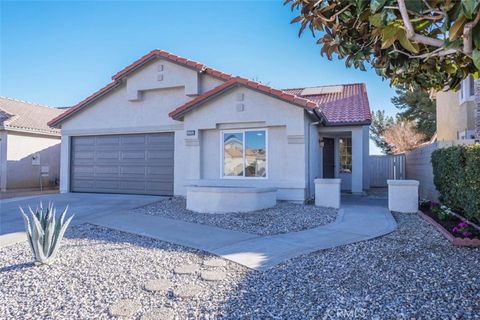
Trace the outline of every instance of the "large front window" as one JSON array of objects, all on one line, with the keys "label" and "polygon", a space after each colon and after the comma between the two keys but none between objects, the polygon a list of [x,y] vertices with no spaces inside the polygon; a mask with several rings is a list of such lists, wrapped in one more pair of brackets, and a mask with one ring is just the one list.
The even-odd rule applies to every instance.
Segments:
[{"label": "large front window", "polygon": [[351,173],[352,171],[352,139],[350,138],[342,138],[340,139],[339,139],[340,161],[340,172],[343,173]]},{"label": "large front window", "polygon": [[223,177],[251,177],[264,178],[267,176],[266,163],[267,158],[266,149],[267,140],[266,136],[267,134],[266,130],[236,130],[236,131],[222,132],[223,150]]}]

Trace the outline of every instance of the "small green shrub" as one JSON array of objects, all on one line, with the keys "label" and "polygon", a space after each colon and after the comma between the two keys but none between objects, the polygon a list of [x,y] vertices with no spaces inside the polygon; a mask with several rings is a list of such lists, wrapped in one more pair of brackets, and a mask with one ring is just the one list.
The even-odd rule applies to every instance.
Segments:
[{"label": "small green shrub", "polygon": [[443,221],[451,220],[455,220],[456,218],[456,216],[454,215],[452,210],[448,207],[444,205],[440,205],[432,207],[432,212],[436,214],[439,219]]},{"label": "small green shrub", "polygon": [[462,146],[455,146],[447,148],[441,148],[434,151],[431,158],[433,169],[434,179],[434,183],[441,196],[442,202],[453,209],[463,211],[467,218],[480,221],[480,145],[464,145]]},{"label": "small green shrub", "polygon": [[419,202],[419,206],[420,210],[425,211],[431,208],[431,201],[427,199],[421,199]]},{"label": "small green shrub", "polygon": [[39,206],[34,212],[29,206],[30,219],[21,207],[20,208],[21,213],[24,220],[28,241],[32,250],[36,264],[50,264],[54,261],[64,234],[74,215],[70,216],[65,222],[65,217],[68,209],[68,205],[58,219],[56,219],[56,210],[50,202],[45,211],[41,202]]}]

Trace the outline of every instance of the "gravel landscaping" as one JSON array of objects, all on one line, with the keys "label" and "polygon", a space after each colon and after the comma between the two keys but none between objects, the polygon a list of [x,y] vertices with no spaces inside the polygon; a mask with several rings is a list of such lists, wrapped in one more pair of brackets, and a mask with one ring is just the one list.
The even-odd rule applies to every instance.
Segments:
[{"label": "gravel landscaping", "polygon": [[[66,235],[56,263],[50,266],[33,267],[30,249],[27,243],[14,245],[0,249],[0,319],[109,319],[114,314],[133,314],[129,319],[149,318],[151,312],[172,312],[180,319],[194,319],[197,314],[211,315],[217,318],[220,307],[228,294],[246,273],[247,269],[230,262],[222,267],[203,266],[203,262],[214,257],[205,253],[152,239],[85,224],[70,228]],[[200,278],[200,272],[215,271],[225,272],[225,281],[205,281]],[[199,271],[192,274],[175,274],[174,268],[185,265],[199,265]],[[199,286],[198,297],[184,298],[196,291]],[[164,284],[172,283],[168,290],[160,290]],[[166,279],[161,283],[151,283],[160,279]]]},{"label": "gravel landscaping", "polygon": [[[111,318],[112,312],[129,312],[134,308],[133,319],[153,319],[161,313],[163,319],[175,316],[179,319],[374,319],[476,319],[480,313],[480,280],[478,270],[480,249],[455,248],[429,225],[415,215],[395,214],[400,228],[393,233],[373,240],[321,251],[291,260],[265,272],[256,272],[230,262],[222,263],[206,253],[147,238],[88,225],[73,226],[67,233],[56,264],[45,267],[32,267],[30,250],[27,244],[19,244],[0,249],[0,319],[26,319],[30,318],[63,319]],[[182,266],[194,273],[177,274],[173,270]]]},{"label": "gravel landscaping", "polygon": [[151,215],[161,216],[166,218],[177,219],[184,221],[209,225],[232,230],[239,231],[261,235],[272,235],[305,230],[334,222],[337,215],[337,209],[317,207],[310,205],[298,204],[287,202],[280,202],[273,208],[261,210],[249,213],[206,214],[193,212],[186,209],[186,200],[182,197],[173,197],[134,210],[133,212]]}]

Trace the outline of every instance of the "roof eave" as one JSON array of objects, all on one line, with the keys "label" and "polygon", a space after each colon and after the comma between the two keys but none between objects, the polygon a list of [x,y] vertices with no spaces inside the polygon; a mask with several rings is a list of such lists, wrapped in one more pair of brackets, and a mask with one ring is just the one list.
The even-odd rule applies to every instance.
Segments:
[{"label": "roof eave", "polygon": [[0,130],[6,131],[17,132],[33,134],[39,135],[52,136],[56,136],[60,137],[62,133],[54,131],[41,130],[26,128],[22,128],[11,126],[6,125],[8,126],[3,125],[5,126],[0,126]]},{"label": "roof eave", "polygon": [[326,119],[325,126],[329,127],[340,126],[360,126],[369,125],[371,124],[371,120],[355,121],[337,122],[330,122],[327,120]]}]

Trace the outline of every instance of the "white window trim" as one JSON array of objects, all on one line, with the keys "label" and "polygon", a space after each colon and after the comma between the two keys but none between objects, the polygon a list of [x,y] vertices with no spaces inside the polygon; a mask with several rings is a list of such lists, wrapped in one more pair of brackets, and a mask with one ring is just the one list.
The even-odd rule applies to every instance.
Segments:
[{"label": "white window trim", "polygon": [[[247,180],[263,180],[268,179],[269,175],[269,165],[268,167],[269,159],[268,134],[268,128],[254,128],[250,129],[241,129],[221,130],[220,133],[220,179]],[[224,176],[224,133],[243,133],[243,161],[244,167],[245,165],[245,133],[250,131],[265,131],[265,151],[266,149],[265,162],[266,162],[265,169],[266,174],[265,177],[245,177],[245,167],[243,169],[243,176]]]},{"label": "white window trim", "polygon": [[[459,95],[459,99],[460,103],[462,103],[475,100],[475,93],[474,91],[472,95],[470,91],[470,86],[469,82],[470,80],[468,76],[466,79],[462,80]],[[463,98],[462,96],[463,93]]]}]

